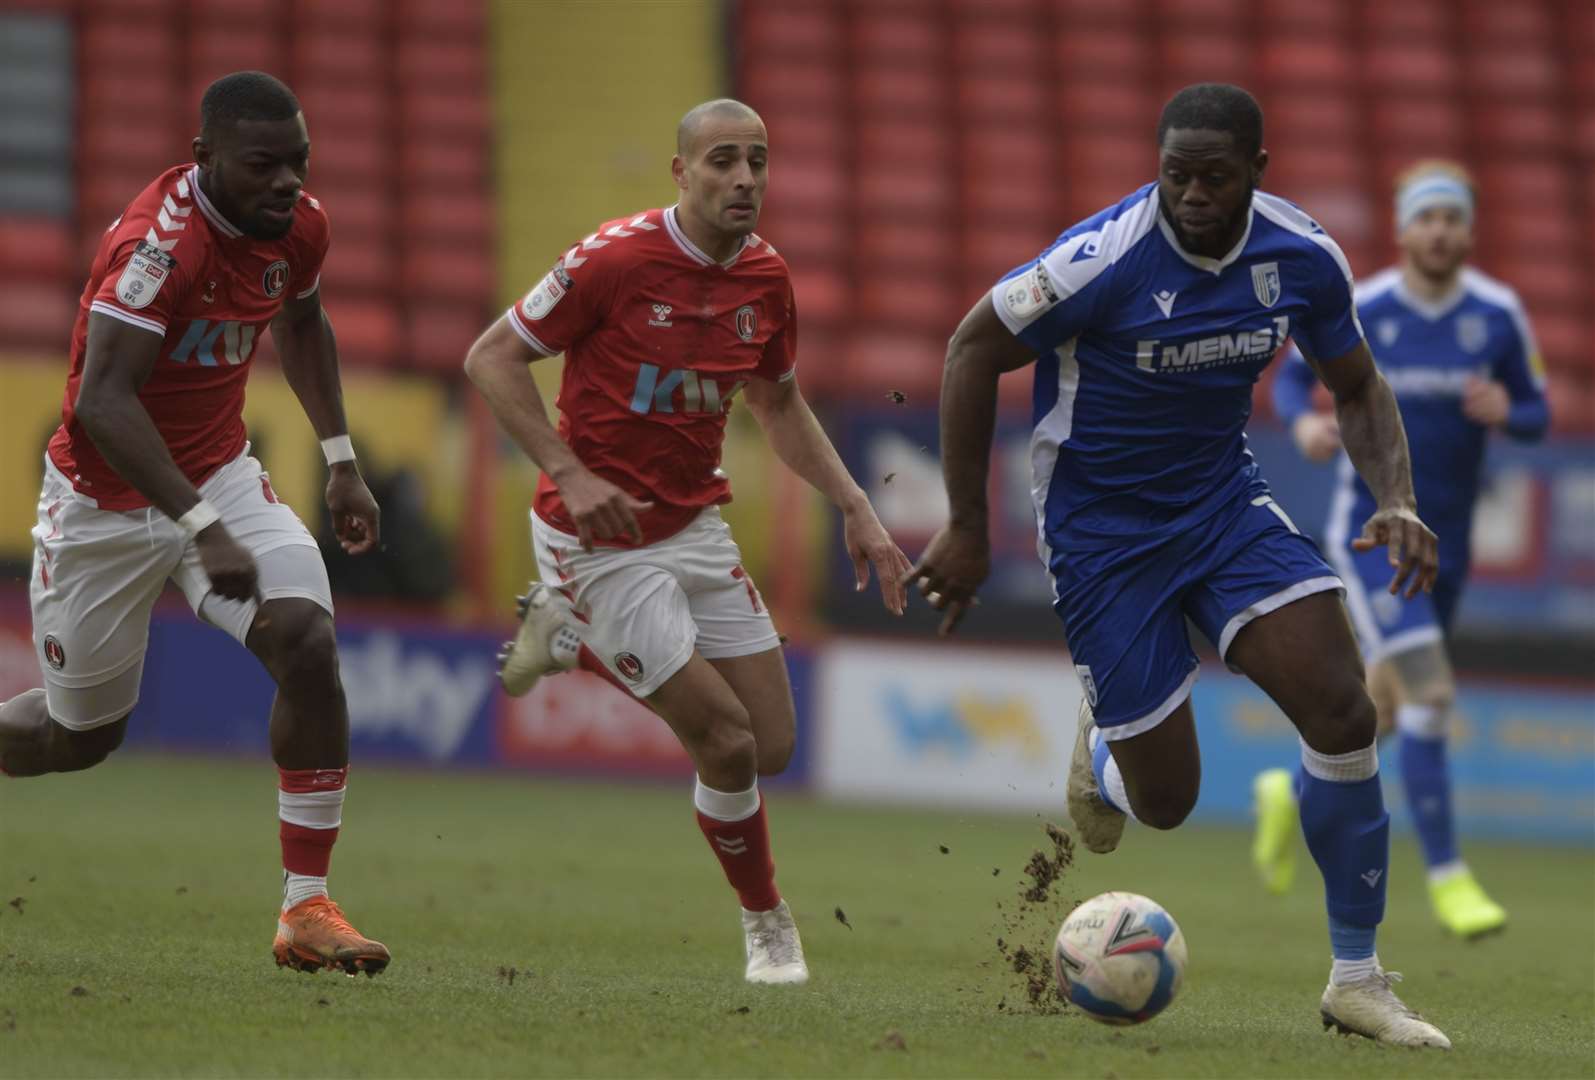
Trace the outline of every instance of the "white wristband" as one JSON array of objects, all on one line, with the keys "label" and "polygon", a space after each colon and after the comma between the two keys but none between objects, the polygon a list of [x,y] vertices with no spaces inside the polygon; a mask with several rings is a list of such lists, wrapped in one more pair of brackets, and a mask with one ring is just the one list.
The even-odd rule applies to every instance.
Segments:
[{"label": "white wristband", "polygon": [[350,436],[346,434],[330,437],[320,441],[326,461],[329,466],[343,462],[354,461],[356,457]]},{"label": "white wristband", "polygon": [[179,518],[177,524],[190,538],[195,537],[201,531],[220,520],[220,515],[214,506],[206,501],[201,500]]}]

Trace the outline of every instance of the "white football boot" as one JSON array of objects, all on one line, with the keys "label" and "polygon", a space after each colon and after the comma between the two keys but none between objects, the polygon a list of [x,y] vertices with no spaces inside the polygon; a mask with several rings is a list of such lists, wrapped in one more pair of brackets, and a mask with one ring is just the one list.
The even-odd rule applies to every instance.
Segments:
[{"label": "white football boot", "polygon": [[498,675],[507,694],[517,697],[527,694],[542,676],[567,670],[575,666],[579,653],[580,639],[570,617],[571,605],[563,596],[541,582],[532,582],[525,596],[517,598],[517,608],[521,623],[515,639],[504,643],[498,656]]},{"label": "white football boot", "polygon": [[743,909],[741,913],[747,959],[745,978],[749,983],[779,985],[801,985],[808,981],[809,976],[799,935],[788,904],[783,899],[776,908],[763,912],[753,912]]},{"label": "white football boot", "polygon": [[1448,1050],[1452,1047],[1446,1035],[1399,999],[1393,991],[1392,984],[1401,980],[1401,974],[1377,968],[1373,976],[1348,984],[1327,986],[1321,1000],[1321,1016],[1326,1029],[1333,1026],[1343,1034],[1358,1034],[1391,1045],[1410,1047],[1429,1047]]},{"label": "white football boot", "polygon": [[1067,805],[1071,818],[1082,841],[1089,850],[1098,854],[1112,852],[1118,846],[1127,818],[1126,814],[1109,804],[1102,798],[1093,768],[1090,735],[1095,727],[1089,703],[1081,700],[1076,740],[1067,781]]}]

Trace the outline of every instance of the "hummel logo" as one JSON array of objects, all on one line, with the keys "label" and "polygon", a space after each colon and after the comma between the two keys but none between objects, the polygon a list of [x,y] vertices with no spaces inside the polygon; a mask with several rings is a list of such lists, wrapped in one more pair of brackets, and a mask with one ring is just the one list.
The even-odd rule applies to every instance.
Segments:
[{"label": "hummel logo", "polygon": [[714,839],[717,846],[726,853],[732,855],[743,855],[748,850],[745,838],[741,837],[724,838],[717,835]]},{"label": "hummel logo", "polygon": [[1383,870],[1375,868],[1367,871],[1360,875],[1361,879],[1371,888],[1375,888],[1383,873]]},{"label": "hummel logo", "polygon": [[1163,314],[1165,318],[1171,317],[1172,308],[1177,295],[1176,291],[1164,290],[1153,294],[1154,301]]},{"label": "hummel logo", "polygon": [[648,325],[658,327],[669,327],[673,325],[669,318],[673,309],[672,305],[660,304],[653,304],[652,309],[655,317],[648,321]]}]

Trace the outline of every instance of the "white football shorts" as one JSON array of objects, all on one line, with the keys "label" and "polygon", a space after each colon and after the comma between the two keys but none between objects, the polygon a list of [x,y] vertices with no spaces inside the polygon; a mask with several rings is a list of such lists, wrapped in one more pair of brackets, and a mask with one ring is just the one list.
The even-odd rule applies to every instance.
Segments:
[{"label": "white football shorts", "polygon": [[[71,730],[88,730],[126,716],[137,703],[152,608],[168,578],[178,585],[197,616],[243,643],[257,611],[256,601],[236,602],[213,595],[194,544],[170,517],[153,508],[125,511],[101,510],[90,497],[77,493],[48,457],[39,501],[30,592],[33,632],[52,718]],[[246,450],[206,480],[198,492],[216,508],[229,532],[256,560],[261,594],[267,600],[289,597],[311,599],[331,614],[333,607],[326,569],[315,540],[291,508],[277,500],[264,469]]]},{"label": "white football shorts", "polygon": [[740,552],[717,507],[709,506],[678,533],[656,543],[637,548],[597,548],[590,554],[583,551],[578,538],[553,528],[532,513],[531,521],[533,544],[542,580],[572,600],[583,645],[625,686],[641,699],[649,696],[686,664],[695,650],[709,660],[755,654],[779,647],[779,637],[755,585],[742,565]]}]

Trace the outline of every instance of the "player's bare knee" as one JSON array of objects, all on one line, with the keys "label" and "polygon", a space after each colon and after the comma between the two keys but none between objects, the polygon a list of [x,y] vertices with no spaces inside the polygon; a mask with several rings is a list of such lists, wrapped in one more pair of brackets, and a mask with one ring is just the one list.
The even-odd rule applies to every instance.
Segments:
[{"label": "player's bare knee", "polygon": [[333,692],[339,683],[336,638],[331,617],[317,605],[307,601],[282,608],[273,608],[263,626],[252,634],[251,646],[258,644],[257,652],[280,687],[319,692]]},{"label": "player's bare knee", "polygon": [[1197,787],[1190,785],[1160,785],[1152,790],[1131,792],[1130,797],[1136,820],[1144,825],[1161,830],[1172,830],[1182,824],[1193,810],[1197,800]]},{"label": "player's bare knee", "polygon": [[757,740],[757,768],[759,776],[774,776],[783,773],[791,761],[795,746],[795,738],[793,733],[783,733],[778,735],[764,735]]},{"label": "player's bare knee", "polygon": [[1309,716],[1298,721],[1298,727],[1308,746],[1322,754],[1337,755],[1362,750],[1374,742],[1379,726],[1377,709],[1361,682],[1349,682],[1337,691],[1324,696],[1323,703]]},{"label": "player's bare knee", "polygon": [[751,784],[758,766],[758,752],[753,735],[747,727],[726,724],[713,727],[701,737],[695,756],[701,775],[713,775],[723,778],[745,779]]}]

